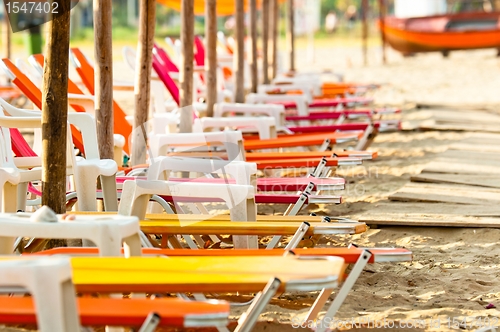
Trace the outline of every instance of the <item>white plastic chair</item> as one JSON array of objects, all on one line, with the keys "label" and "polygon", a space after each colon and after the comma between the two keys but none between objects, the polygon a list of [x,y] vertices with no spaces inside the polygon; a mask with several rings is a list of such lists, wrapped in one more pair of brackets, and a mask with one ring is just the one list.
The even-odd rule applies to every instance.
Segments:
[{"label": "white plastic chair", "polygon": [[[115,161],[108,159],[100,159],[97,142],[95,122],[92,116],[86,113],[68,113],[68,119],[69,123],[74,125],[81,131],[84,141],[86,158],[74,157],[73,147],[69,125],[68,129],[67,160],[67,176],[73,175],[74,183],[78,199],[78,208],[83,211],[97,211],[96,192],[96,179],[100,175],[104,194],[104,202],[106,210],[111,211],[117,211],[116,185],[115,176],[118,168]],[[41,114],[36,111],[17,109],[0,98],[0,105],[10,116],[6,116],[2,111],[0,114],[0,126],[7,128],[11,127],[16,128],[41,128]],[[25,182],[27,182],[41,179],[39,177],[35,179],[31,178]],[[41,172],[39,168],[34,171]],[[21,191],[26,188],[22,186]],[[35,141],[40,138],[35,137]],[[24,203],[20,201],[20,206]],[[21,182],[25,183],[22,178]]]},{"label": "white plastic chair", "polygon": [[194,151],[199,150],[206,151],[208,145],[211,148],[217,145],[221,146],[220,148],[227,152],[229,160],[237,160],[244,161],[245,157],[244,153],[242,133],[238,131],[226,131],[222,132],[192,133],[160,134],[156,134],[151,136],[149,140],[149,144],[152,156],[155,157],[165,155],[169,150],[178,151]]},{"label": "white plastic chair", "polygon": [[80,324],[74,287],[72,281],[72,270],[69,258],[65,257],[31,257],[12,260],[4,260],[0,261],[0,291],[13,292],[31,293],[36,310],[38,330],[41,332],[59,332],[80,331]]},{"label": "white plastic chair", "polygon": [[298,115],[308,115],[308,100],[307,96],[301,95],[277,95],[261,94],[251,93],[246,96],[246,102],[252,104],[263,104],[277,102],[294,102],[296,105]]},{"label": "white plastic chair", "polygon": [[228,117],[224,118],[220,117],[208,117],[204,118],[196,118],[193,124],[193,132],[207,132],[214,131],[214,129],[218,130],[221,128],[233,128],[235,127],[244,132],[257,130],[260,139],[268,139],[276,137],[276,123],[275,118],[271,117]]},{"label": "white plastic chair", "polygon": [[[168,195],[172,196],[185,197],[219,198],[223,200],[229,208],[232,221],[247,221],[256,220],[255,192],[254,187],[250,185],[218,184],[196,183],[183,183],[163,181],[154,181],[137,180],[133,181],[124,181],[123,188],[119,208],[119,214],[136,216],[141,219],[145,218],[147,208],[147,204],[153,195]],[[235,248],[258,248],[257,236],[239,236],[234,238]]]},{"label": "white plastic chair", "polygon": [[121,249],[124,243],[125,256],[141,256],[140,228],[138,218],[131,216],[110,215],[92,216],[73,216],[69,219],[63,219],[45,206],[33,213],[0,214],[0,255],[13,254],[13,243],[17,237],[32,237],[50,239],[84,239],[92,241],[99,249],[100,255],[105,256],[122,256]]},{"label": "white plastic chair", "polygon": [[217,103],[214,108],[214,117],[217,118],[224,117],[232,113],[239,115],[248,116],[266,116],[273,117],[275,120],[276,129],[279,131],[283,131],[286,127],[285,126],[285,109],[283,105],[275,104],[255,104],[233,103]]}]

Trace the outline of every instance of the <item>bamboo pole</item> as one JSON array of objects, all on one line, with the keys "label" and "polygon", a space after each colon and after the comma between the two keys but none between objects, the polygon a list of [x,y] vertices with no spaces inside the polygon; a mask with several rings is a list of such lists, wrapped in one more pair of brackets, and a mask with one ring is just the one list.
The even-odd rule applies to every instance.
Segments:
[{"label": "bamboo pole", "polygon": [[95,57],[96,64],[95,69],[95,108],[97,127],[97,135],[100,157],[104,159],[114,159],[114,140],[113,136],[114,132],[113,103],[113,84],[112,41],[112,0],[94,0],[93,5],[94,23]]},{"label": "bamboo pole", "polygon": [[184,133],[188,132],[192,132],[192,110],[191,106],[193,102],[193,77],[194,43],[194,0],[182,0],[181,7],[181,42],[182,46],[180,62],[180,71],[179,75],[180,83],[180,105],[181,109],[180,120],[180,132]]},{"label": "bamboo pole", "polygon": [[380,30],[380,34],[382,45],[382,56],[383,64],[387,64],[386,51],[386,46],[385,27],[386,6],[385,0],[379,0],[379,12]]},{"label": "bamboo pole", "polygon": [[46,205],[57,213],[65,213],[66,191],[66,165],[67,133],[68,89],[68,61],[70,33],[70,11],[71,5],[70,0],[54,0],[58,4],[59,12],[49,23],[49,29],[47,41],[47,51],[45,59],[42,90],[42,204]]},{"label": "bamboo pole", "polygon": [[262,0],[262,59],[263,81],[264,84],[269,84],[269,46],[271,46],[269,38],[269,32],[270,4],[270,0]]},{"label": "bamboo pole", "polygon": [[250,0],[250,26],[251,48],[251,66],[250,70],[251,78],[251,92],[257,93],[258,79],[258,65],[257,42],[257,0]]},{"label": "bamboo pole", "polygon": [[288,25],[287,40],[289,56],[289,71],[294,73],[295,69],[295,46],[294,23],[294,0],[288,0]]},{"label": "bamboo pole", "polygon": [[244,52],[245,48],[244,41],[245,36],[244,15],[244,0],[235,0],[235,11],[236,9],[235,18],[236,22],[235,27],[235,35],[236,45],[234,57],[234,64],[235,86],[235,102],[240,103],[244,102],[245,97],[244,88]]},{"label": "bamboo pole", "polygon": [[214,105],[217,101],[217,27],[216,4],[216,0],[206,0],[206,18],[205,25],[206,55],[205,63],[206,65],[206,72],[207,116],[212,117],[214,112]]},{"label": "bamboo pole", "polygon": [[154,40],[156,3],[155,0],[140,0],[139,6],[140,10],[139,19],[139,38],[137,48],[136,69],[134,86],[135,102],[134,132],[131,161],[132,165],[144,164],[146,160],[146,135],[144,126],[148,119],[148,114],[150,99],[150,82],[152,62],[152,52]]},{"label": "bamboo pole", "polygon": [[279,7],[278,0],[270,0],[271,2],[270,6],[271,10],[271,20],[270,18],[271,26],[270,25],[271,33],[271,60],[272,64],[271,73],[271,78],[273,79],[277,76],[278,66],[278,47],[277,49],[278,44],[279,20],[280,15],[279,14]]},{"label": "bamboo pole", "polygon": [[362,44],[363,60],[365,67],[368,63],[367,54],[367,48],[368,28],[367,20],[368,16],[368,0],[362,0]]},{"label": "bamboo pole", "polygon": [[[4,14],[3,26],[2,33],[2,47],[3,45],[2,55],[6,58],[10,59],[11,57],[11,29],[9,20],[8,15]],[[4,83],[10,84],[10,79],[6,76],[5,75],[6,78]]]},{"label": "bamboo pole", "polygon": [[3,39],[3,45],[4,49],[3,54],[5,57],[10,59],[11,55],[11,28],[9,20],[8,15],[4,13],[4,18],[3,22],[4,24],[2,41]]}]

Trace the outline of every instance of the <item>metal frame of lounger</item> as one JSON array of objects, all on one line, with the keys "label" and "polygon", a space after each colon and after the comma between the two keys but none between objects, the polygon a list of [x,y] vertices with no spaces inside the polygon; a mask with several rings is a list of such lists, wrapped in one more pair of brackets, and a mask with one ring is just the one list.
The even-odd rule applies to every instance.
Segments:
[{"label": "metal frame of lounger", "polygon": [[[179,222],[174,222],[155,220],[145,220],[141,221],[141,230],[147,234],[162,234],[164,240],[167,238],[172,247],[180,249],[183,247],[174,235],[188,234],[193,235],[221,234],[236,235],[247,235],[276,236],[293,235],[285,249],[295,249],[300,242],[305,236],[324,235],[357,234],[366,231],[366,224],[352,221],[330,223],[322,222],[316,223],[304,222],[300,223],[292,222],[265,223],[259,222],[217,222],[205,221],[193,222],[187,219]],[[270,241],[266,249],[273,249],[279,241]],[[187,241],[191,249],[200,249],[197,245]]]}]

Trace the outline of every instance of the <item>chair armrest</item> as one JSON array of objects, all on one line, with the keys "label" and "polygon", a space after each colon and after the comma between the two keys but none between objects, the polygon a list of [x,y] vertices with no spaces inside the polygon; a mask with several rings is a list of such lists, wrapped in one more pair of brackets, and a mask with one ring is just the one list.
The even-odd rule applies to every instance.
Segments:
[{"label": "chair armrest", "polygon": [[28,168],[39,167],[41,166],[41,158],[37,156],[38,157],[17,157],[12,160],[14,160],[14,164],[19,168],[28,169]]}]

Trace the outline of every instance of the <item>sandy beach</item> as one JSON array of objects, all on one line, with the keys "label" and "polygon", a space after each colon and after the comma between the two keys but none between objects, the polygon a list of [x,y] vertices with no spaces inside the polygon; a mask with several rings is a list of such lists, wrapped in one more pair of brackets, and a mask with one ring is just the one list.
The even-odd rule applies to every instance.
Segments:
[{"label": "sandy beach", "polygon": [[[409,329],[396,325],[414,319],[424,320],[425,326],[415,326],[414,330],[452,330],[454,318],[472,317],[467,322],[475,321],[476,326],[465,326],[464,330],[475,330],[486,317],[500,326],[500,313],[497,308],[486,309],[487,306],[500,306],[500,229],[417,227],[381,227],[369,229],[366,233],[353,236],[324,237],[318,245],[322,247],[345,246],[352,242],[362,246],[401,247],[411,250],[414,256],[413,263],[378,263],[370,265],[365,269],[336,316],[338,320],[358,323],[364,326],[354,326],[353,331],[363,331],[369,327],[366,322],[395,321],[394,328],[379,328],[378,330],[396,331]],[[388,50],[388,65],[382,65],[380,47],[370,47],[368,66],[362,64],[361,47],[330,47],[324,43],[315,47],[315,63],[307,61],[307,51],[302,48],[298,50],[298,65],[301,70],[334,69],[344,73],[346,81],[382,84],[381,88],[372,94],[377,104],[405,107],[402,117],[405,122],[417,121],[426,110],[411,108],[416,104],[448,104],[471,108],[482,107],[497,113],[500,103],[500,58],[496,58],[496,50],[454,52],[446,59],[439,54],[428,54],[407,58]],[[468,132],[447,132],[409,130],[393,133],[379,134],[370,148],[379,152],[379,159],[366,162],[361,166],[339,169],[338,175],[346,178],[348,185],[342,193],[345,202],[339,206],[310,205],[307,211],[323,215],[344,216],[368,210],[410,181],[410,176],[419,174],[423,167],[452,144],[470,135]],[[305,316],[318,293],[296,294],[287,293],[274,300],[267,308],[256,331],[292,331],[291,323]],[[114,70],[116,79],[130,78],[131,72],[124,68],[124,64],[117,59]],[[130,95],[117,95],[119,101],[128,111],[132,111],[133,101]],[[277,206],[259,207],[259,213],[283,213]],[[245,298],[228,295],[222,297],[234,301],[245,301]],[[236,317],[247,307],[237,307],[232,311]],[[1,332],[13,332],[14,330],[0,328]],[[122,51],[117,49],[115,55]]]}]

